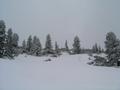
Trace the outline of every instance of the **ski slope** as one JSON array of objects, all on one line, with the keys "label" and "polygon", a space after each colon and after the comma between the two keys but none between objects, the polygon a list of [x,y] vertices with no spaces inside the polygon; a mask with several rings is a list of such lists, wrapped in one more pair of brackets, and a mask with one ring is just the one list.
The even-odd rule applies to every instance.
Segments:
[{"label": "ski slope", "polygon": [[[87,59],[90,57],[86,54],[75,55],[71,55],[63,54],[62,56],[55,58],[57,57],[48,57],[50,56],[42,57],[37,57],[25,55],[20,55],[13,60],[0,59],[0,90],[120,90],[120,68],[110,67],[105,67],[91,66],[87,64],[87,62],[91,61]],[[49,58],[53,61],[51,61],[46,62],[45,60],[49,59]]]}]

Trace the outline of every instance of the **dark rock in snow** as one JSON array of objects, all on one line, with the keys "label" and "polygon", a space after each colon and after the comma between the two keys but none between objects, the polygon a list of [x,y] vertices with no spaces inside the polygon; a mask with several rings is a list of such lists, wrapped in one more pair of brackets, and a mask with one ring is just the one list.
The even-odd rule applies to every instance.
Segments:
[{"label": "dark rock in snow", "polygon": [[46,62],[53,61],[51,59],[47,59],[47,60],[44,61]]}]

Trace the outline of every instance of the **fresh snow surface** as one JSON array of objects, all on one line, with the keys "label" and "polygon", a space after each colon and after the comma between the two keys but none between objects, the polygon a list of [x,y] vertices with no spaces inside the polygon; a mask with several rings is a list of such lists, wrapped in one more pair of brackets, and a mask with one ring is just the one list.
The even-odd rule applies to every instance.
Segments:
[{"label": "fresh snow surface", "polygon": [[[86,54],[74,55],[70,55],[64,54],[62,56],[55,58],[57,57],[48,57],[50,56],[43,57],[39,57],[24,55],[20,55],[13,60],[0,59],[0,90],[120,90],[120,68],[110,67],[104,67],[88,65],[87,62],[91,61],[88,58],[90,57]],[[49,58],[53,61],[51,61],[46,62],[45,60],[49,59]]]}]

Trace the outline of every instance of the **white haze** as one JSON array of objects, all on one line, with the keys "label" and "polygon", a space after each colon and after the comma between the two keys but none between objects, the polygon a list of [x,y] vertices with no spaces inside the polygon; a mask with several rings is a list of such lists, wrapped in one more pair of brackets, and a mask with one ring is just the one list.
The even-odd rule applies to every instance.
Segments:
[{"label": "white haze", "polygon": [[102,46],[103,48],[104,46],[105,36],[107,32],[112,31],[118,36],[119,39],[120,35],[120,9],[120,0],[1,0],[0,5],[0,19],[1,19],[5,20],[8,30],[8,28],[12,28],[14,32],[17,32],[20,36],[20,41],[21,43],[23,39],[27,39],[27,37],[31,34],[32,36],[35,35],[39,36],[42,43],[44,45],[46,35],[49,33],[51,34],[53,42],[57,40],[60,45],[60,46],[64,46],[64,41],[67,39],[71,47],[72,45],[73,39],[76,34],[80,37],[82,47],[89,48],[96,42]]}]

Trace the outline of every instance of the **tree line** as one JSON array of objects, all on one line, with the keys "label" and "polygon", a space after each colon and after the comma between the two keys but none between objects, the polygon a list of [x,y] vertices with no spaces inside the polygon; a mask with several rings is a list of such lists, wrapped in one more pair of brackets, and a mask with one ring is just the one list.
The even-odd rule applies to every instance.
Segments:
[{"label": "tree line", "polygon": [[45,55],[52,54],[56,55],[55,54],[57,55],[61,55],[61,52],[64,51],[70,54],[80,54],[81,52],[80,41],[78,36],[77,35],[74,39],[73,47],[72,50],[70,49],[68,45],[68,41],[66,39],[65,43],[65,47],[64,48],[60,48],[56,40],[54,45],[55,46],[53,46],[50,34],[49,34],[46,36],[46,40],[44,48],[43,48],[39,38],[37,36],[33,36],[32,38],[31,34],[26,41],[25,39],[22,44],[22,53],[26,53],[30,55],[40,56]]},{"label": "tree line", "polygon": [[37,56],[48,55],[50,54],[56,57],[62,54],[61,52],[66,52],[70,54],[77,54],[89,52],[92,53],[106,53],[108,60],[109,64],[114,65],[120,58],[120,41],[113,32],[111,32],[107,33],[105,43],[105,50],[100,47],[97,43],[94,45],[93,45],[92,49],[82,49],[81,47],[80,40],[78,36],[75,36],[73,42],[73,48],[70,49],[68,45],[68,41],[66,39],[65,43],[65,47],[64,48],[60,48],[56,40],[53,48],[53,46],[50,34],[49,33],[46,37],[46,40],[44,48],[43,48],[39,38],[36,36],[34,36],[30,35],[26,41],[25,39],[22,43],[22,46],[19,46],[19,36],[18,34],[13,32],[11,28],[7,30],[6,31],[6,26],[4,21],[2,20],[0,20],[0,58],[2,58],[7,57],[12,59],[16,56],[20,54],[26,53],[25,54]]},{"label": "tree line", "polygon": [[[4,21],[2,20],[0,20],[0,58],[6,57],[11,58],[13,58],[18,55],[21,54],[25,53],[29,55],[39,56],[51,54],[57,55],[55,56],[61,55],[61,52],[64,51],[68,52],[70,54],[71,52],[68,45],[68,41],[66,39],[65,43],[65,47],[64,48],[60,48],[56,40],[54,47],[53,46],[50,34],[49,33],[46,37],[46,40],[44,48],[43,48],[39,38],[36,36],[31,37],[33,36],[31,35],[29,36],[27,40],[25,40],[22,42],[22,46],[19,46],[19,35],[17,33],[13,33],[12,29],[11,28],[7,30],[6,31],[6,26]],[[72,53],[75,54],[80,54],[81,52],[80,41],[78,36],[77,35],[74,39],[74,45],[73,43]]]}]

